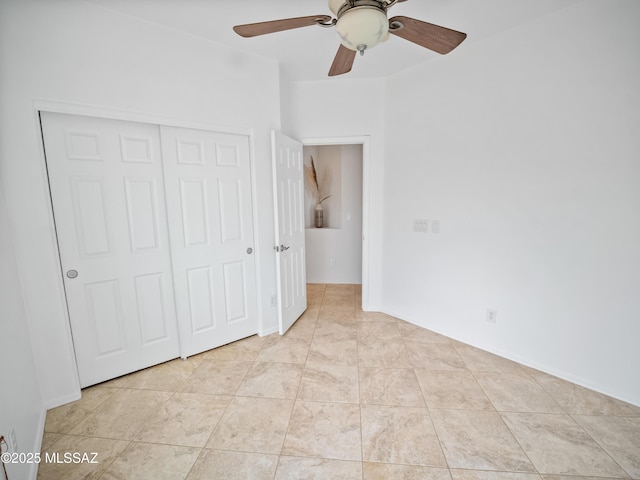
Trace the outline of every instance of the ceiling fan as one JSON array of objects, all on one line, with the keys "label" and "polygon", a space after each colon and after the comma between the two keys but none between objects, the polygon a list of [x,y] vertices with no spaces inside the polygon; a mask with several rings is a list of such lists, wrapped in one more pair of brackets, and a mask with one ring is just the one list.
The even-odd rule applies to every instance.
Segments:
[{"label": "ceiling fan", "polygon": [[317,25],[324,27],[336,27],[341,43],[329,71],[329,76],[344,74],[351,70],[357,52],[363,55],[365,51],[388,39],[390,33],[433,51],[442,54],[448,53],[458,46],[466,37],[464,33],[404,16],[397,16],[387,19],[387,11],[391,6],[407,0],[329,0],[329,8],[337,18],[326,15],[316,15],[268,21],[234,26],[234,31],[242,37],[250,37],[308,26]]}]

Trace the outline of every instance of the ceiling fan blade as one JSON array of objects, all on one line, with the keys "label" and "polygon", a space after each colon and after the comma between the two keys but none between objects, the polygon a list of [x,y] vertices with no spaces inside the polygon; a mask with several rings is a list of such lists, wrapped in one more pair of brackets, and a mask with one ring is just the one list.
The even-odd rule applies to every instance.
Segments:
[{"label": "ceiling fan blade", "polygon": [[328,76],[334,76],[346,73],[351,71],[354,60],[356,55],[356,51],[348,49],[341,44],[339,48],[332,64]]},{"label": "ceiling fan blade", "polygon": [[[389,32],[416,44],[441,54],[446,54],[453,50],[468,36],[464,33],[404,16],[397,16],[389,19],[390,25]],[[394,28],[394,21],[396,25],[402,24],[402,28]]]},{"label": "ceiling fan blade", "polygon": [[326,24],[331,21],[331,17],[327,15],[317,15],[313,16],[300,17],[261,22],[234,26],[233,30],[242,37],[251,37],[303,27],[315,25],[319,23]]}]

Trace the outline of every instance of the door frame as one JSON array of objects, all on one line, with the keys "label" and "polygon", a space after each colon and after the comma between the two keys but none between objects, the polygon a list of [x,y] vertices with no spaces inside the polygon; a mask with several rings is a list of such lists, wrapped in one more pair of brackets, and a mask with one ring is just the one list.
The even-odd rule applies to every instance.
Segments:
[{"label": "door frame", "polygon": [[[52,101],[39,99],[35,99],[33,103],[34,113],[39,135],[39,148],[44,175],[43,187],[46,191],[48,202],[47,214],[53,231],[57,231],[48,178],[46,157],[42,140],[42,126],[40,120],[40,112],[58,113],[148,124],[243,135],[248,137],[250,162],[251,199],[254,245],[260,245],[260,235],[257,212],[257,199],[255,153],[255,141],[253,129],[224,126],[159,115],[101,107]],[[56,267],[60,273],[56,278],[57,288],[60,293],[64,307],[64,314],[66,318],[66,329],[65,336],[69,342],[69,348],[72,353],[75,370],[74,384],[80,389],[70,318],[63,278],[63,273],[57,234],[51,237],[56,255]],[[256,275],[256,299],[258,315],[256,329],[258,333],[263,330],[264,314],[261,300],[262,288],[260,280],[260,270],[261,256],[259,249],[255,249]],[[50,406],[57,406],[68,401],[75,400],[80,397],[73,396],[60,402],[55,402]]]},{"label": "door frame", "polygon": [[367,311],[371,309],[370,274],[371,246],[370,248],[371,227],[370,216],[371,212],[370,205],[371,177],[370,136],[363,135],[361,136],[329,137],[309,138],[299,139],[304,146],[351,145],[362,145],[362,153],[363,169],[362,178],[363,182],[362,201],[362,306],[363,310]]}]

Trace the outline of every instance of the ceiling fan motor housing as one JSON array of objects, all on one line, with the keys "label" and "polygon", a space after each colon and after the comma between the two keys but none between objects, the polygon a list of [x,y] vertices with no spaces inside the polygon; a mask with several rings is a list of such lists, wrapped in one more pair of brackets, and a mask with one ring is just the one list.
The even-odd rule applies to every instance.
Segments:
[{"label": "ceiling fan motor housing", "polygon": [[336,30],[341,40],[342,45],[351,50],[363,52],[379,43],[387,40],[389,36],[389,24],[386,12],[386,3],[375,0],[353,0],[349,1],[339,0],[329,0],[329,8],[337,16]]}]

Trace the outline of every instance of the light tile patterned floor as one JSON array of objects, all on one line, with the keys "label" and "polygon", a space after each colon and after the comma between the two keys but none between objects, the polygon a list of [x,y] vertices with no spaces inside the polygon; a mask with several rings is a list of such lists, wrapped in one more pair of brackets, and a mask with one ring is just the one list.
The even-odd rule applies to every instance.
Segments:
[{"label": "light tile patterned floor", "polygon": [[188,359],[173,361],[83,390],[82,400],[48,411],[42,452],[98,452],[98,464],[40,464],[39,479],[162,480],[332,479],[377,480],[570,480],[606,478],[640,478],[640,409],[463,344],[383,314],[362,312],[358,285],[308,285],[309,309],[285,336],[251,337]]}]

